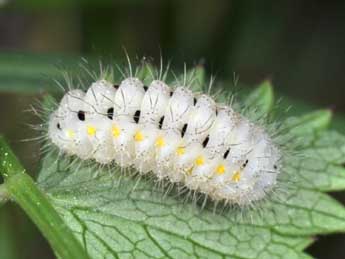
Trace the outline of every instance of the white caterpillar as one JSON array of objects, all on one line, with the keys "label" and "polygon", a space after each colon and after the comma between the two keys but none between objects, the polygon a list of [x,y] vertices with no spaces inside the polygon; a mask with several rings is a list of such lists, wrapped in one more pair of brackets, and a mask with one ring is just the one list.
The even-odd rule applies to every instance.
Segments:
[{"label": "white caterpillar", "polygon": [[205,94],[195,94],[187,88],[182,86],[171,88],[163,81],[155,80],[147,87],[138,78],[130,77],[122,81],[120,85],[115,85],[103,79],[93,83],[86,93],[80,90],[71,90],[65,94],[57,110],[52,113],[49,120],[48,136],[55,145],[66,153],[77,156],[83,160],[93,159],[102,164],[108,164],[114,161],[121,167],[135,167],[139,173],[153,172],[160,179],[167,179],[172,182],[182,184],[190,189],[203,193],[215,201],[223,201],[228,204],[249,205],[253,202],[265,198],[277,183],[277,177],[280,172],[281,152],[263,128],[251,122],[228,106],[215,103],[211,97]]}]

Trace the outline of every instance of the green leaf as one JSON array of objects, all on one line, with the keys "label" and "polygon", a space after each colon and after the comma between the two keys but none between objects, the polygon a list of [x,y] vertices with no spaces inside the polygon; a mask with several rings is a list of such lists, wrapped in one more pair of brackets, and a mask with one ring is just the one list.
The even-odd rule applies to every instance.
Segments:
[{"label": "green leaf", "polygon": [[[252,223],[237,221],[229,215],[219,215],[207,210],[200,213],[191,204],[184,204],[179,200],[169,196],[163,199],[163,190],[152,190],[152,183],[142,180],[134,190],[135,180],[125,179],[119,185],[117,182],[120,172],[115,171],[113,176],[106,171],[101,171],[97,177],[93,178],[94,172],[91,167],[83,167],[77,171],[75,167],[70,167],[68,161],[62,160],[55,164],[52,163],[57,157],[53,154],[46,158],[44,168],[39,179],[40,186],[50,193],[52,202],[78,237],[84,244],[91,257],[98,257],[102,255],[114,256],[137,255],[152,257],[162,257],[167,256],[177,258],[205,256],[209,258],[227,256],[234,258],[265,258],[264,254],[270,258],[280,258],[283,252],[291,258],[300,258],[300,249],[291,247],[291,243],[296,242],[289,236],[284,236],[290,229],[285,229],[285,206],[281,208],[281,215],[276,219],[270,214],[267,222],[262,222],[257,219]],[[317,232],[318,229],[316,225],[314,230],[311,226],[309,232]],[[305,244],[306,241],[298,236],[299,242]],[[301,214],[296,207],[296,213]],[[291,207],[294,208],[293,200]],[[319,214],[314,218],[318,219]]]},{"label": "green leaf", "polygon": [[249,94],[245,101],[245,106],[250,107],[255,107],[255,117],[259,118],[267,114],[272,110],[274,103],[274,99],[273,88],[270,81],[266,80],[261,83],[256,89]]},{"label": "green leaf", "polygon": [[145,85],[149,85],[155,77],[155,73],[156,69],[151,63],[143,63],[139,68],[136,73],[136,76],[142,80]]},{"label": "green leaf", "polygon": [[[196,256],[197,250],[210,256],[219,256],[226,255],[235,258],[255,258],[260,255],[266,254],[273,257],[274,251],[279,254],[275,258],[281,258],[282,254],[287,254],[291,258],[299,258],[299,250],[309,243],[309,238],[301,240],[301,236],[338,231],[345,231],[345,211],[343,207],[328,196],[319,192],[301,189],[297,189],[284,201],[274,200],[274,210],[270,212],[266,211],[264,215],[253,215],[250,222],[234,220],[230,215],[219,215],[207,210],[200,213],[190,204],[183,204],[177,199],[168,196],[162,200],[162,190],[152,190],[152,183],[142,180],[133,191],[135,181],[130,179],[123,179],[121,184],[117,184],[120,172],[114,170],[113,175],[105,170],[99,173],[99,177],[93,178],[94,170],[90,167],[82,167],[78,170],[78,165],[71,167],[68,161],[60,160],[55,165],[56,155],[52,154],[45,159],[44,170],[40,173],[39,184],[48,192],[54,205],[85,246],[92,257],[108,254],[126,255],[125,253],[152,256]],[[295,250],[291,248],[291,242],[298,240]],[[134,246],[139,243],[143,242],[141,246]]]},{"label": "green leaf", "polygon": [[343,165],[345,161],[345,137],[342,135],[334,131],[330,131],[319,134],[311,134],[308,136],[304,137],[304,144],[307,148],[304,153],[304,159],[291,159],[290,163],[286,166],[286,172],[292,176],[290,177],[298,177],[298,183],[300,186],[305,188],[323,191],[336,191],[345,189],[345,169]]},{"label": "green leaf", "polygon": [[[201,257],[210,258],[224,257],[235,258],[311,258],[303,251],[313,240],[311,235],[339,232],[345,232],[345,210],[343,206],[328,195],[320,191],[327,190],[340,190],[345,188],[344,170],[339,166],[344,162],[345,137],[335,132],[325,131],[330,119],[330,113],[326,111],[320,111],[290,119],[286,123],[290,136],[303,139],[303,144],[300,151],[304,155],[290,158],[286,168],[287,181],[291,181],[294,188],[290,188],[283,197],[273,196],[270,202],[263,204],[260,210],[250,212],[250,217],[239,218],[235,212],[217,213],[207,208],[201,212],[193,205],[171,195],[164,196],[164,189],[154,188],[154,184],[145,178],[139,181],[130,177],[122,176],[120,170],[115,167],[109,171],[105,169],[98,169],[95,177],[95,167],[88,165],[71,164],[69,159],[57,159],[57,154],[53,152],[46,156],[38,179],[39,185],[48,193],[52,203],[81,242],[91,257],[127,258],[132,256],[154,258],[197,258]],[[264,85],[251,96],[259,94],[267,99],[262,103],[268,113],[271,101],[270,87]],[[252,103],[256,100],[252,96]]]},{"label": "green leaf", "polygon": [[205,70],[203,66],[202,65],[198,65],[191,69],[181,74],[181,76],[177,77],[176,80],[179,85],[185,85],[189,87],[194,91],[192,92],[205,92],[206,82]]},{"label": "green leaf", "polygon": [[331,121],[332,116],[332,112],[329,110],[318,110],[320,111],[315,111],[299,117],[293,117],[289,118],[286,122],[287,126],[291,131],[294,135],[306,135],[310,134],[326,129],[329,125]]},{"label": "green leaf", "polygon": [[298,140],[298,144],[304,149],[303,154],[303,159],[290,159],[285,169],[288,174],[297,181],[298,177],[298,185],[304,188],[322,191],[336,191],[345,189],[345,169],[343,165],[345,161],[345,137],[335,131],[324,131],[329,125],[331,120],[332,114],[329,110],[319,110],[300,117],[291,117],[286,122],[288,131]]},{"label": "green leaf", "polygon": [[192,72],[194,79],[193,86],[192,86],[194,91],[202,91],[205,86],[206,81],[206,77],[205,70],[204,66],[200,64],[201,65],[197,65],[194,69],[194,72]]}]

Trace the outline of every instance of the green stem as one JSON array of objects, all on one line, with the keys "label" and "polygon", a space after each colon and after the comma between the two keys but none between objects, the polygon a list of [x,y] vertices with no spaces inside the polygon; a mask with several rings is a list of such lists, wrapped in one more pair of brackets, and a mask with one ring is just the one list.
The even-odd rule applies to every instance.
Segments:
[{"label": "green stem", "polygon": [[4,177],[5,181],[4,185],[0,187],[4,188],[9,197],[15,201],[23,209],[44,235],[59,258],[88,258],[88,256],[77,239],[50,203],[46,196],[37,186],[29,175],[25,173],[25,171],[12,151],[2,136],[0,136],[0,174]]},{"label": "green stem", "polygon": [[3,184],[1,184],[0,187],[0,206],[7,202],[9,200],[9,196],[5,185]]}]

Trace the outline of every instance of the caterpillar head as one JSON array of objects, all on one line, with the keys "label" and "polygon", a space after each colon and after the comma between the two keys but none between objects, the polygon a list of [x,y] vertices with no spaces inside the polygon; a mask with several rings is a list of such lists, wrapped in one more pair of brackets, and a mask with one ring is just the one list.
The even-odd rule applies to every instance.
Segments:
[{"label": "caterpillar head", "polygon": [[85,119],[85,113],[83,110],[83,99],[85,95],[84,91],[78,90],[69,91],[63,98],[57,110],[52,113],[50,117],[49,124],[48,135],[52,142],[65,152],[71,154],[76,154],[79,148],[78,147],[83,144],[83,140],[82,136],[81,125]]},{"label": "caterpillar head", "polygon": [[52,142],[56,145],[63,151],[71,155],[75,154],[84,159],[89,158],[92,154],[91,146],[90,143],[92,135],[90,124],[99,125],[105,120],[111,121],[113,112],[113,100],[116,90],[113,85],[105,80],[100,80],[93,83],[86,93],[80,90],[72,90],[66,93],[62,99],[57,110],[52,113],[50,117],[49,124],[48,135]]}]

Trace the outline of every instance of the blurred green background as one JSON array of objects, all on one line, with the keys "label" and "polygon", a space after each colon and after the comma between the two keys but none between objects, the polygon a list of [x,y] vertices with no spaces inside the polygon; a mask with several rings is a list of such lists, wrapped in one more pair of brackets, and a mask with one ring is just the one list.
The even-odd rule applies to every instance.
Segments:
[{"label": "blurred green background", "polygon": [[[45,91],[53,89],[52,79],[58,75],[56,66],[75,66],[82,56],[92,60],[103,59],[120,61],[124,59],[124,46],[131,57],[149,57],[158,64],[161,53],[165,61],[171,61],[174,70],[180,71],[185,61],[189,67],[203,62],[209,75],[214,74],[219,81],[231,82],[234,72],[245,86],[255,85],[264,79],[271,78],[278,95],[283,97],[283,101],[294,100],[291,113],[297,113],[315,108],[331,108],[337,116],[333,127],[345,132],[345,74],[345,1],[231,1],[227,0],[173,1],[134,0],[124,1],[90,0],[86,1],[66,0],[45,1],[41,0],[27,1],[0,0],[0,131],[8,138],[26,167],[35,174],[40,156],[38,143],[20,141],[36,135],[25,124],[38,122],[31,113],[26,111]],[[54,258],[46,242],[21,211],[12,204],[0,208],[0,258]],[[318,258],[337,259],[345,257],[345,235],[337,234],[325,237],[317,237],[317,241],[307,251]],[[339,200],[345,200],[340,194],[334,194]],[[230,88],[232,84],[226,82],[225,86]]]}]

